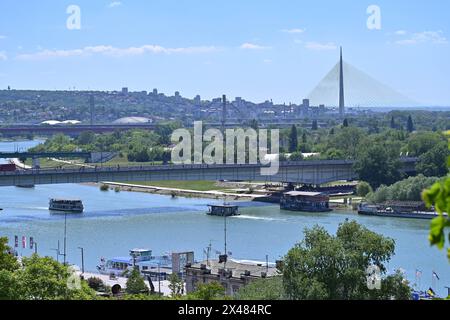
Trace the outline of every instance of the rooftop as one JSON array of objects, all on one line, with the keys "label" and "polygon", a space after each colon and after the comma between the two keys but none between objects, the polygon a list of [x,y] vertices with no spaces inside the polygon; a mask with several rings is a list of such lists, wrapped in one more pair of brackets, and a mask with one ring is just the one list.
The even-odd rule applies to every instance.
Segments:
[{"label": "rooftop", "polygon": [[291,191],[286,193],[285,194],[285,195],[292,196],[308,196],[313,197],[322,195],[322,193],[320,192],[315,192],[297,191]]},{"label": "rooftop", "polygon": [[267,266],[265,262],[250,261],[248,260],[242,261],[230,259],[226,262],[226,266],[224,263],[219,263],[219,260],[214,260],[204,261],[200,263],[192,264],[191,268],[197,269],[201,269],[206,267],[207,270],[211,270],[211,274],[215,275],[219,275],[221,270],[226,270],[233,273],[232,274],[233,277],[238,278],[242,275],[247,274],[247,276],[262,277],[262,273],[265,273],[267,277],[272,277],[278,275],[278,271],[274,263],[269,263]]}]

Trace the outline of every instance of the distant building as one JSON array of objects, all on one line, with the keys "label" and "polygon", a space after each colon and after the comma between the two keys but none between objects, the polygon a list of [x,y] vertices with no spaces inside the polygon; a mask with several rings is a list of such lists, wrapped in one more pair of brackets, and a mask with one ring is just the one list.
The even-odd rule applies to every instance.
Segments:
[{"label": "distant building", "polygon": [[127,95],[128,93],[129,92],[127,87],[123,87],[121,92],[123,95]]},{"label": "distant building", "polygon": [[114,121],[113,124],[119,125],[130,124],[147,124],[152,122],[152,120],[148,118],[144,117],[123,117],[125,118],[121,118]]},{"label": "distant building", "polygon": [[229,260],[225,263],[220,263],[219,260],[209,260],[201,263],[191,264],[187,264],[185,268],[186,289],[187,293],[194,292],[197,288],[198,284],[205,284],[213,282],[218,282],[224,287],[226,295],[232,296],[236,294],[240,288],[248,284],[252,281],[259,279],[273,277],[279,274],[273,262],[268,264],[261,262],[247,261]]},{"label": "distant building", "polygon": [[158,89],[154,88],[156,89],[153,89],[152,94],[153,92],[153,95],[157,96],[158,94]]},{"label": "distant building", "polygon": [[303,99],[303,107],[307,109],[310,107],[310,100],[308,99]]}]

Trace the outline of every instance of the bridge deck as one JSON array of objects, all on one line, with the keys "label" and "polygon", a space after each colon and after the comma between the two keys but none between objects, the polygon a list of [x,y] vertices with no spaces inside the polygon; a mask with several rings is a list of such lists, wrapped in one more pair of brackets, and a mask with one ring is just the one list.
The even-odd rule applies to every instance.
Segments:
[{"label": "bridge deck", "polygon": [[[267,176],[261,175],[261,169],[267,167],[260,164],[254,165],[250,164],[236,165],[184,165],[132,166],[98,167],[90,168],[82,167],[78,169],[70,168],[36,169],[10,172],[0,172],[0,186],[78,183],[109,181],[114,182],[140,181],[185,180],[208,180],[212,181],[225,180],[257,181],[266,182],[286,182],[310,184],[321,184],[341,180],[352,180],[358,178],[353,169],[354,162],[349,160],[330,160],[328,161],[314,161],[282,162],[276,175]],[[408,172],[413,170],[415,159],[403,159],[403,171]]]}]

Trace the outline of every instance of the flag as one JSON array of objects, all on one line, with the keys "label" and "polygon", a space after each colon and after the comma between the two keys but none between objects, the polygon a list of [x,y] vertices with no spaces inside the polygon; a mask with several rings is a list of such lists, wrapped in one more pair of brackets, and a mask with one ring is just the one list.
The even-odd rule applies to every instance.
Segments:
[{"label": "flag", "polygon": [[30,237],[29,241],[30,249],[32,250],[34,246],[34,238],[32,237]]},{"label": "flag", "polygon": [[19,243],[18,245],[19,240],[17,234],[15,237],[15,248],[19,248],[18,247]]},{"label": "flag", "polygon": [[434,276],[437,280],[441,280],[440,279],[438,275],[434,270],[433,272],[433,278]]},{"label": "flag", "polygon": [[22,236],[22,248],[24,248],[24,250],[27,246],[27,238],[24,236]]}]

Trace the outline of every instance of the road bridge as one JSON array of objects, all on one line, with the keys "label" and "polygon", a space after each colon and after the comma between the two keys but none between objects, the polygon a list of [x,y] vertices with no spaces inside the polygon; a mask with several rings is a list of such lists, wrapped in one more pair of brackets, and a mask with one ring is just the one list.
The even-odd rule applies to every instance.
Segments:
[{"label": "road bridge", "polygon": [[[260,164],[228,165],[186,165],[132,166],[96,167],[38,169],[10,172],[0,172],[0,186],[82,183],[107,181],[116,182],[143,181],[189,181],[202,180],[217,181],[222,180],[243,181],[276,182],[317,185],[342,180],[353,180],[359,178],[353,168],[354,161],[346,160],[323,160],[315,161],[281,162],[277,175],[267,176],[261,175],[261,169],[266,167]],[[404,158],[402,162],[401,172],[412,174],[415,170],[416,158]]]}]

